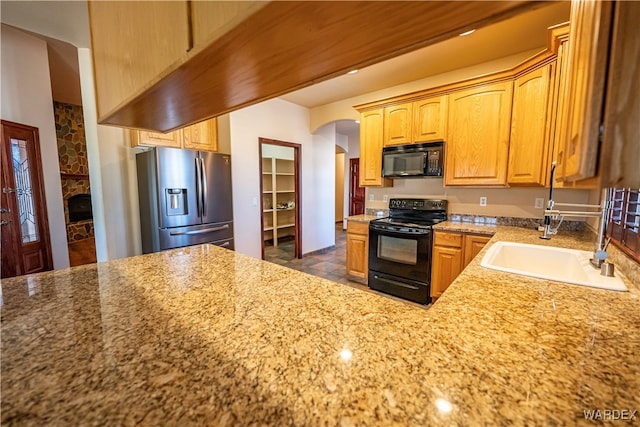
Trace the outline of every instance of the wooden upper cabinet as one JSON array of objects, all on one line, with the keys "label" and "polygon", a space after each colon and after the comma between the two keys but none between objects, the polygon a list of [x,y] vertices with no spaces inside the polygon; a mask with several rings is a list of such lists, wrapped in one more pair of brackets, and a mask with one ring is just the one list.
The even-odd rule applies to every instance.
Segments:
[{"label": "wooden upper cabinet", "polygon": [[449,95],[448,121],[445,162],[445,185],[475,185],[502,186],[506,185],[513,81],[493,83],[455,92]]},{"label": "wooden upper cabinet", "polygon": [[376,109],[361,113],[360,126],[360,186],[392,186],[391,180],[382,178],[382,159],[383,137],[383,118],[384,114],[383,109]]},{"label": "wooden upper cabinet", "polygon": [[423,142],[437,140],[441,140],[445,139],[447,119],[447,95],[424,99],[413,103],[413,110],[414,114],[413,121],[413,142]]},{"label": "wooden upper cabinet", "polygon": [[164,133],[134,130],[131,131],[131,147],[144,146],[159,146],[207,151],[218,151],[217,126],[217,120],[214,118],[172,132]]},{"label": "wooden upper cabinet", "polygon": [[132,101],[133,97],[157,82],[167,69],[181,61],[189,49],[188,12],[187,1],[88,1],[88,9],[91,23],[90,28],[91,34],[98,116],[100,121],[123,105]]},{"label": "wooden upper cabinet", "polygon": [[606,103],[605,108],[603,145],[601,149],[603,167],[600,176],[601,187],[640,188],[640,109],[640,103],[638,99],[640,92],[640,33],[638,29],[638,17],[640,17],[640,2],[634,1],[616,2],[613,24]]},{"label": "wooden upper cabinet", "polygon": [[545,186],[549,153],[549,119],[550,87],[552,66],[550,64],[527,73],[515,79],[511,123],[511,133],[509,149],[508,178],[508,185]]},{"label": "wooden upper cabinet", "polygon": [[384,146],[407,144],[413,142],[412,124],[413,120],[413,103],[405,103],[403,104],[397,105],[384,108],[384,118],[383,122],[384,134]]},{"label": "wooden upper cabinet", "polygon": [[194,48],[198,49],[207,45],[222,36],[242,21],[268,3],[265,1],[190,1],[192,25],[192,33]]},{"label": "wooden upper cabinet", "polygon": [[612,1],[573,0],[571,10],[571,23],[569,39],[567,97],[562,114],[566,116],[564,121],[567,133],[559,143],[563,145],[563,170],[559,171],[566,181],[576,181],[596,176],[599,145],[600,126],[602,122],[602,110],[608,54],[609,33],[611,24]]},{"label": "wooden upper cabinet", "polygon": [[217,122],[215,118],[186,127],[183,130],[183,148],[188,149],[211,151],[218,151]]},{"label": "wooden upper cabinet", "polygon": [[131,130],[131,147],[144,146],[159,146],[177,148],[182,148],[182,130],[165,133]]}]

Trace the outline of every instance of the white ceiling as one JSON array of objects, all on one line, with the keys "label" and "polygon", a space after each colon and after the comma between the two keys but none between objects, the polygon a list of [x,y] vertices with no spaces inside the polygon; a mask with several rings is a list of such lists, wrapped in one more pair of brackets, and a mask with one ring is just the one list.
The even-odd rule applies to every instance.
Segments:
[{"label": "white ceiling", "polygon": [[[472,35],[450,39],[360,70],[357,74],[341,76],[282,96],[285,100],[310,108],[368,93],[515,54],[546,46],[549,26],[569,21],[570,2],[560,1],[479,29]],[[57,39],[77,47],[90,47],[89,21],[86,1],[15,1],[1,0],[1,22],[45,36],[49,46],[50,60],[52,64],[52,80],[53,92],[63,93],[70,90],[63,86],[79,87],[79,78],[70,65],[77,62],[77,53],[52,39]],[[347,136],[359,133],[359,126],[352,121],[336,121],[336,131]],[[65,82],[64,79],[78,79],[73,82]],[[63,102],[80,103],[62,100]]]}]

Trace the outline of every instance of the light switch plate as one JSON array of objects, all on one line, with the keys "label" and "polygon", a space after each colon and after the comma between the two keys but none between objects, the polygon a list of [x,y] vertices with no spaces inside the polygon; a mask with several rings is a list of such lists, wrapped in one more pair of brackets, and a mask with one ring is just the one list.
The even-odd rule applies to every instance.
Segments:
[{"label": "light switch plate", "polygon": [[542,209],[544,206],[544,198],[536,198],[535,201],[535,208]]},{"label": "light switch plate", "polygon": [[383,202],[387,202],[388,200],[388,195],[383,195]]},{"label": "light switch plate", "polygon": [[485,196],[481,197],[480,198],[480,206],[487,206],[487,197],[483,197]]},{"label": "light switch plate", "polygon": [[369,197],[369,201],[374,201],[375,199],[374,194],[370,194]]}]

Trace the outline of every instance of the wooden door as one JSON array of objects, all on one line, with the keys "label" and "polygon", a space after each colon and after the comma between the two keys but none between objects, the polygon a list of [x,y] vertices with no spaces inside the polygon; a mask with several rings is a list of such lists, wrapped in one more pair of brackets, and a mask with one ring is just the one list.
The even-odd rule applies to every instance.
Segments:
[{"label": "wooden door", "polygon": [[213,119],[207,120],[187,127],[183,129],[183,148],[189,149],[209,151],[218,151],[217,136],[217,122],[215,118]]},{"label": "wooden door", "polygon": [[182,130],[175,131],[166,133],[131,130],[131,147],[144,146],[160,146],[174,148],[182,148]]},{"label": "wooden door", "polygon": [[566,124],[568,133],[560,143],[564,146],[564,169],[563,173],[565,180],[572,181],[580,180],[596,176],[599,145],[600,124],[602,123],[602,110],[608,53],[609,34],[611,24],[612,2],[607,1],[573,0],[571,10],[571,24],[569,42],[568,99],[561,113],[566,115]]},{"label": "wooden door", "polygon": [[365,208],[365,187],[360,186],[359,179],[360,174],[359,167],[360,158],[350,159],[350,176],[349,199],[349,216],[364,214]]},{"label": "wooden door", "polygon": [[4,278],[50,270],[53,268],[43,179],[42,174],[38,132],[37,128],[2,120],[2,166],[1,183],[2,189],[1,206],[2,260],[1,277]]},{"label": "wooden door", "polygon": [[508,81],[483,85],[475,88],[458,91],[450,95],[449,104],[447,150],[445,158],[445,185],[489,185],[504,186],[506,182],[510,127],[512,92],[512,81]]},{"label": "wooden door", "polygon": [[545,186],[549,151],[549,105],[551,64],[545,66],[526,73],[515,80],[511,125],[511,135],[509,148],[508,181],[509,185],[538,186]]},{"label": "wooden door", "polygon": [[384,119],[383,123],[384,131],[384,146],[407,144],[412,142],[412,135],[413,107],[412,103],[407,103],[384,108]]},{"label": "wooden door", "polygon": [[368,275],[368,223],[364,222],[348,221],[347,225],[346,244],[347,274],[352,276],[366,279]]},{"label": "wooden door", "polygon": [[465,235],[464,242],[465,242],[464,253],[464,263],[463,268],[467,266],[484,247],[491,237],[484,236],[470,235]]},{"label": "wooden door", "polygon": [[461,272],[463,268],[462,249],[453,247],[433,246],[432,263],[431,288],[430,297],[440,297],[442,294]]},{"label": "wooden door", "polygon": [[414,102],[413,109],[414,114],[413,125],[413,142],[419,142],[441,140],[445,139],[447,112],[447,95],[438,97],[430,98]]},{"label": "wooden door", "polygon": [[383,137],[383,109],[376,109],[361,113],[360,128],[360,185],[365,186],[385,186],[390,185],[389,180],[382,178],[382,159]]}]

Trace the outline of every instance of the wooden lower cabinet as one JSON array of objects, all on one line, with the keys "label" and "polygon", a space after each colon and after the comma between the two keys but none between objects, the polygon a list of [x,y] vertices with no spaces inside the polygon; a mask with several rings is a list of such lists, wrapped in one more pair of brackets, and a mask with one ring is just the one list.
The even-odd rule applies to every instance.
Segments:
[{"label": "wooden lower cabinet", "polygon": [[346,248],[346,263],[347,275],[361,278],[366,280],[368,276],[368,238],[369,226],[368,222],[350,221],[347,221]]},{"label": "wooden lower cabinet", "polygon": [[431,291],[431,298],[439,298],[442,294],[468,264],[482,249],[486,243],[490,240],[490,236],[485,236],[461,233],[444,232],[436,231],[434,237],[432,256]]}]

